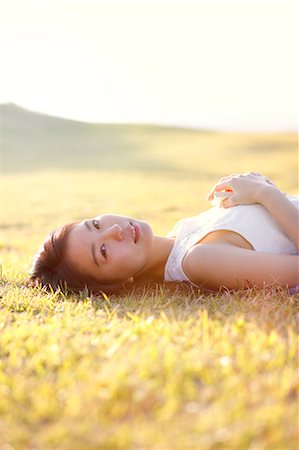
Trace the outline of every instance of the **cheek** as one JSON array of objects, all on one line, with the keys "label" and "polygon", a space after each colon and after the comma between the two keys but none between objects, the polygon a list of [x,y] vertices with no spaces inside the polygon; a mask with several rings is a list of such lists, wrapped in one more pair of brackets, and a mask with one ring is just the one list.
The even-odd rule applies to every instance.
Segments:
[{"label": "cheek", "polygon": [[131,249],[127,247],[119,248],[120,247],[113,249],[113,256],[110,260],[111,264],[112,265],[108,264],[109,268],[120,271],[125,271],[127,267],[131,267],[133,263],[134,265],[134,261],[136,258],[136,254],[135,257]]}]

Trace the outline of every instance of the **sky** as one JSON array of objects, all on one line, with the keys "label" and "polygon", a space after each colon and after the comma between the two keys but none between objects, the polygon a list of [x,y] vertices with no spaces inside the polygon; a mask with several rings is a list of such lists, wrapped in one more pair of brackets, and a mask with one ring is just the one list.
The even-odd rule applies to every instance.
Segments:
[{"label": "sky", "polygon": [[298,125],[298,0],[122,0],[0,0],[0,103],[15,103],[31,110],[82,121],[113,123],[144,123],[239,131],[295,131]]}]

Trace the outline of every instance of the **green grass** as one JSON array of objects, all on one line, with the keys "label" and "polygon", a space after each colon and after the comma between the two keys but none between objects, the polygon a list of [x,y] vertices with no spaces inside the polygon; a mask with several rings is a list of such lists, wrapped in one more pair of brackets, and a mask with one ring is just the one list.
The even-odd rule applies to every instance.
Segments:
[{"label": "green grass", "polygon": [[12,109],[6,115],[1,138],[4,172],[2,176],[2,230],[0,248],[3,270],[0,304],[0,450],[35,450],[131,449],[162,450],[209,449],[292,450],[298,449],[298,327],[299,299],[288,294],[286,289],[273,286],[234,293],[223,291],[215,295],[205,295],[200,292],[170,292],[164,288],[140,291],[119,297],[89,297],[83,293],[78,296],[27,289],[24,284],[32,256],[45,234],[66,221],[79,219],[108,211],[135,216],[150,221],[156,233],[165,233],[182,217],[195,214],[209,207],[204,198],[211,186],[220,176],[237,171],[258,170],[271,177],[284,190],[295,194],[297,190],[297,139],[294,134],[260,135],[200,132],[156,127],[84,125]]}]

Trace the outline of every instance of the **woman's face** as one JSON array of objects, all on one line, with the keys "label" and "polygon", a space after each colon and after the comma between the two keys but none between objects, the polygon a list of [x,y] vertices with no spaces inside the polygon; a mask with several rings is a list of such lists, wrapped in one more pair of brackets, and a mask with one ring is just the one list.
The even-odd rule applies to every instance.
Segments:
[{"label": "woman's face", "polygon": [[68,239],[66,254],[67,259],[71,262],[82,275],[89,275],[100,281],[125,281],[131,277],[136,275],[148,264],[153,240],[153,233],[149,224],[143,221],[119,215],[104,214],[83,221],[75,225],[71,230]]}]

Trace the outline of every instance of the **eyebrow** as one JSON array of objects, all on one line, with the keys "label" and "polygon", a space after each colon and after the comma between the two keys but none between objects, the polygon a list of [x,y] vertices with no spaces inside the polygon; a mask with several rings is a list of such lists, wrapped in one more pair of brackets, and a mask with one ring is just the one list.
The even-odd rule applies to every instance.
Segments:
[{"label": "eyebrow", "polygon": [[[91,245],[91,252],[93,259],[93,260],[98,267],[99,265],[99,264],[96,258],[95,248],[95,244],[93,242]],[[91,228],[89,223],[87,222],[89,221],[84,221],[84,224],[89,231],[91,231]]]},{"label": "eyebrow", "polygon": [[91,231],[91,228],[89,222],[88,224],[88,220],[87,222],[85,219],[84,224],[89,231]]}]

